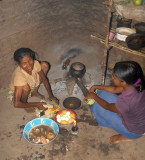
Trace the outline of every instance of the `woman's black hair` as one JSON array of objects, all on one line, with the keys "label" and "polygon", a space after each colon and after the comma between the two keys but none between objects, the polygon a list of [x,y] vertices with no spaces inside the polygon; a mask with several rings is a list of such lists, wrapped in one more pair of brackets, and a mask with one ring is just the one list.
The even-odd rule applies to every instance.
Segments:
[{"label": "woman's black hair", "polygon": [[[133,61],[123,61],[116,63],[113,70],[114,75],[119,79],[119,80],[124,81],[129,85],[134,85],[134,86],[138,92],[142,92],[145,88],[145,82],[142,69],[140,65],[137,62]],[[140,79],[141,81],[136,84],[135,83]]]},{"label": "woman's black hair", "polygon": [[17,49],[14,53],[14,56],[13,57],[15,61],[19,64],[21,60],[25,55],[29,55],[33,60],[36,60],[36,53],[32,50],[29,48],[21,48]]}]

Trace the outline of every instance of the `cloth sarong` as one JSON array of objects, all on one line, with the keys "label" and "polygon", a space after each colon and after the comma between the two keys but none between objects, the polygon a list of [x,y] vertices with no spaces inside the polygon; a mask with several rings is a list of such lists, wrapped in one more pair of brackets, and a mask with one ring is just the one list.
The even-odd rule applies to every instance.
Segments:
[{"label": "cloth sarong", "polygon": [[[102,126],[106,127],[111,128],[120,134],[130,139],[136,139],[141,137],[143,135],[133,133],[127,130],[127,128],[123,125],[121,117],[116,113],[105,109],[102,107],[96,102],[91,106],[91,110],[95,116],[96,119],[100,126]],[[97,90],[98,96],[103,99],[109,103],[116,103],[117,99],[118,99],[118,95],[110,93],[110,92],[99,90]]]}]

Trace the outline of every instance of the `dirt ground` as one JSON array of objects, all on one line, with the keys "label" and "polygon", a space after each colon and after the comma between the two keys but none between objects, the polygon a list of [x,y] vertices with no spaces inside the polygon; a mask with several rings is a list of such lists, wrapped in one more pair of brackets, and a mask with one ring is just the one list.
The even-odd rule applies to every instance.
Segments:
[{"label": "dirt ground", "polygon": [[[9,100],[7,100],[6,95],[9,87],[0,88],[0,97],[1,101],[0,114],[0,123],[1,121],[0,130],[0,160],[67,160],[132,160],[144,160],[144,156],[145,136],[138,139],[130,142],[126,142],[118,144],[110,144],[108,140],[111,135],[118,134],[111,129],[99,126],[90,111],[89,106],[84,103],[82,93],[76,85],[73,92],[72,95],[68,94],[65,84],[67,82],[63,79],[66,72],[61,69],[62,64],[57,64],[55,67],[54,63],[48,76],[52,74],[51,79],[52,88],[54,93],[60,100],[60,106],[62,110],[64,108],[62,104],[64,99],[70,96],[76,96],[81,99],[82,103],[81,107],[75,111],[77,115],[77,119],[79,131],[77,135],[71,135],[71,125],[67,126],[59,126],[60,131],[58,135],[55,140],[48,144],[42,146],[38,145],[34,145],[26,141],[23,136],[23,129],[26,124],[32,119],[37,118],[35,113],[27,113],[22,109],[18,109],[13,107]],[[74,61],[80,61],[84,62],[87,67],[87,73],[90,77],[90,81],[87,85],[88,89],[91,85],[101,83],[102,60],[103,54],[101,56],[100,52],[103,53],[104,45],[96,40],[90,40],[90,38],[87,34],[85,44],[77,43],[80,48],[82,47],[86,51],[85,56],[80,55],[72,60],[71,63]],[[140,57],[130,55],[132,54],[126,55],[126,53],[117,54],[117,57],[115,52],[120,53],[115,48],[114,51],[111,51],[109,61],[109,68],[108,68],[106,84],[110,83],[112,65],[117,61],[130,59],[135,60],[142,63],[143,65],[144,59]],[[99,22],[98,23],[97,28],[92,32],[99,31],[101,22],[105,27],[106,17],[103,16],[108,12],[105,9],[104,13],[99,7],[101,6],[99,4],[96,11],[97,13],[97,18],[101,14],[102,18],[98,18]],[[88,25],[88,31],[90,35],[90,27],[93,27]],[[46,94],[42,86],[41,91]],[[83,41],[83,34],[80,34],[81,37]],[[89,53],[93,52],[91,55],[91,59]],[[88,61],[87,55],[90,59]],[[94,6],[96,3],[94,0]]]},{"label": "dirt ground", "polygon": [[[39,159],[47,160],[66,160],[70,159],[81,160],[138,160],[144,160],[144,154],[145,136],[136,140],[130,142],[126,142],[118,144],[110,144],[108,140],[111,135],[118,134],[111,129],[99,126],[96,121],[93,117],[88,105],[85,104],[83,100],[83,96],[80,90],[76,86],[72,95],[81,99],[82,103],[80,108],[75,110],[77,116],[77,120],[79,131],[77,135],[71,135],[71,129],[72,125],[67,126],[59,125],[60,132],[56,139],[50,143],[42,146],[32,144],[26,141],[23,136],[23,129],[26,124],[32,119],[37,118],[35,113],[27,113],[22,109],[18,109],[14,108],[10,102],[6,98],[7,89],[1,89],[0,94],[1,102],[0,115],[1,119],[0,136],[0,146],[1,144],[0,153],[0,160],[41,160]],[[56,96],[60,98],[60,106],[62,110],[64,108],[62,104],[63,100],[68,96],[66,90],[61,89],[61,97],[59,92]],[[32,101],[37,99],[33,98],[32,97]],[[43,92],[43,86],[41,90]]]}]

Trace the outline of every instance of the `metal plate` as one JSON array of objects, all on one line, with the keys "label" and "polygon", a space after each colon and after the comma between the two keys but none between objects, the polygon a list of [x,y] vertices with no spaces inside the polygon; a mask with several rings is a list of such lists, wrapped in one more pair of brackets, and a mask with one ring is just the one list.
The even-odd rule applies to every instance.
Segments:
[{"label": "metal plate", "polygon": [[132,34],[137,33],[135,31],[129,28],[123,27],[118,27],[120,28],[116,28],[116,34],[117,32],[116,37],[116,38],[121,41],[125,41],[128,36]]},{"label": "metal plate", "polygon": [[74,110],[79,108],[81,105],[81,100],[75,97],[70,97],[66,98],[63,102],[63,106],[68,109]]},{"label": "metal plate", "polygon": [[[64,109],[59,111],[58,111],[55,116],[55,121],[59,124],[65,125],[72,124],[75,119],[76,121],[76,115],[75,111],[73,111],[69,109]],[[57,120],[57,115],[61,115],[64,111],[69,112],[71,113],[69,114],[73,114],[73,118],[74,117],[72,122],[71,122],[64,120],[62,120],[67,122],[66,123],[62,123],[62,122],[63,121],[59,122]],[[72,117],[71,116],[71,118],[72,118]]]}]

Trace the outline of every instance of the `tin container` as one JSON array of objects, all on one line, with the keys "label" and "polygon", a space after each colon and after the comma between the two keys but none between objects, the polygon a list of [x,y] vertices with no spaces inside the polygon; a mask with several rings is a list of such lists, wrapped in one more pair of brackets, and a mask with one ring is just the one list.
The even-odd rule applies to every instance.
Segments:
[{"label": "tin container", "polygon": [[93,99],[89,99],[85,102],[89,105],[93,105],[95,102],[95,100]]},{"label": "tin container", "polygon": [[124,27],[120,27],[116,29],[116,34],[117,32],[116,37],[117,39],[121,41],[125,41],[128,36],[137,32],[129,28]]}]

